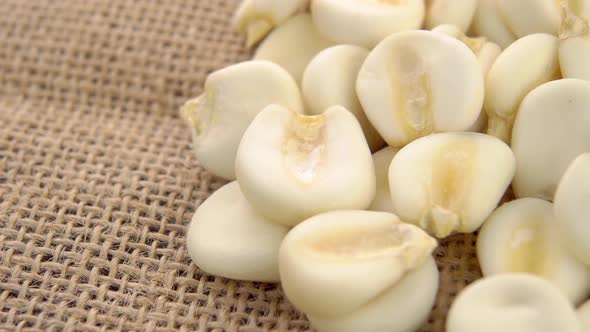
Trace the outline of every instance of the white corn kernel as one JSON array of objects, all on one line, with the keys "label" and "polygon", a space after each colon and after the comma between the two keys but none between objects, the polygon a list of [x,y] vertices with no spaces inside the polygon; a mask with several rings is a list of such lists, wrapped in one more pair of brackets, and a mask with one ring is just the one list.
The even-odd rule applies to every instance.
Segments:
[{"label": "white corn kernel", "polygon": [[311,315],[307,315],[314,328],[319,332],[416,332],[427,319],[435,302],[439,281],[439,273],[434,259],[430,257],[419,267],[409,272],[392,287],[385,291],[357,310],[348,314],[332,317],[318,317]]},{"label": "white corn kernel", "polygon": [[477,244],[477,255],[484,276],[488,276],[501,273],[530,273],[548,280],[561,290],[572,303],[578,303],[590,293],[590,269],[580,262],[565,248],[565,244],[558,234],[558,221],[554,216],[552,203],[536,198],[522,198],[505,204],[494,211],[484,223],[478,235]]},{"label": "white corn kernel", "polygon": [[254,210],[241,193],[238,183],[234,181],[220,188],[199,206],[188,228],[186,239],[188,253],[196,265],[206,272],[229,278],[241,280],[279,282],[278,257],[280,244],[288,231],[287,227],[276,224],[263,217]]},{"label": "white corn kernel", "polygon": [[180,112],[193,130],[193,145],[196,156],[202,166],[212,173],[230,180],[235,179],[234,166],[236,152],[242,136],[244,132],[252,120],[263,108],[272,103],[279,104],[299,113],[303,113],[303,106],[299,90],[295,82],[287,72],[277,65],[266,61],[247,61],[226,67],[209,75],[205,82],[203,94],[194,99],[189,101],[181,108]]},{"label": "white corn kernel", "polygon": [[475,231],[495,208],[504,194],[514,175],[515,163],[514,155],[508,146],[494,137],[478,133],[440,133],[421,138],[402,148],[393,159],[389,171],[390,188],[394,211],[403,220],[419,226],[440,239],[455,232],[468,233]]},{"label": "white corn kernel", "polygon": [[583,332],[573,307],[561,292],[549,282],[536,276],[525,274],[502,274],[477,280],[463,290],[457,297],[452,305],[447,318],[446,327],[446,332],[531,332],[552,331]]},{"label": "white corn kernel", "polygon": [[376,129],[390,146],[400,147],[418,138],[435,132],[446,131],[462,131],[468,129],[478,118],[483,102],[484,81],[478,61],[473,52],[464,44],[456,39],[437,32],[425,31],[409,31],[395,34],[385,39],[371,51],[360,70],[356,86],[359,99],[367,116]]},{"label": "white corn kernel", "polygon": [[590,26],[588,21],[590,18],[590,1],[586,0],[571,0],[567,1],[561,1],[562,9],[562,22],[559,35],[559,55],[561,70],[565,78],[575,78],[584,79],[590,81]]},{"label": "white corn kernel", "polygon": [[281,24],[290,17],[308,7],[308,0],[244,0],[236,12],[233,19],[233,24],[242,34],[246,35],[247,41],[247,47],[251,47],[266,36],[273,28]]},{"label": "white corn kernel", "polygon": [[434,32],[439,32],[453,37],[459,40],[469,47],[478,59],[482,73],[485,77],[488,73],[492,65],[502,50],[498,45],[492,42],[488,41],[486,37],[467,37],[459,28],[454,25],[448,24],[442,24],[431,30]]},{"label": "white corn kernel", "polygon": [[[398,217],[390,213],[370,211],[345,210],[320,214],[306,220],[292,229],[287,235],[281,245],[279,255],[279,267],[282,286],[288,299],[300,310],[318,320],[350,316],[393,288],[397,287],[407,274],[419,268],[431,258],[431,254],[437,241],[415,226],[401,222]],[[433,281],[437,278],[426,278]],[[415,289],[408,289],[403,292],[411,291]],[[392,308],[379,308],[384,310]]]},{"label": "white corn kernel", "polygon": [[[455,38],[461,41],[470,48],[477,58],[484,78],[487,76],[489,70],[496,59],[501,52],[501,48],[495,43],[487,41],[487,38],[483,37],[467,37],[460,29],[453,25],[447,24],[436,26],[432,31],[446,34]],[[487,128],[488,117],[485,109],[482,107],[478,118],[474,124],[465,131],[482,132]]]},{"label": "white corn kernel", "polygon": [[503,48],[508,47],[511,43],[515,41],[517,37],[510,30],[506,25],[497,5],[495,0],[478,0],[478,4],[476,10],[472,23],[472,31],[475,35],[486,37]]},{"label": "white corn kernel", "polygon": [[322,34],[334,41],[346,44],[352,44],[372,48],[384,38],[391,34],[402,31],[417,29],[422,25],[425,13],[424,0],[390,1],[386,0],[315,0],[311,2],[311,11],[314,22]]},{"label": "white corn kernel", "polygon": [[270,33],[264,41],[258,47],[254,55],[254,59],[259,60],[268,60],[280,65],[289,72],[299,84],[305,68],[311,59],[320,51],[336,44],[320,34],[315,27],[309,14],[301,14],[290,18]]},{"label": "white corn kernel", "polygon": [[337,209],[367,209],[375,195],[375,175],[371,155],[359,123],[352,113],[340,106],[332,107],[320,115],[310,116],[301,115],[275,105],[271,105],[263,110],[254,120],[243,136],[236,158],[236,175],[245,196],[260,213],[277,222],[292,226],[316,214]]},{"label": "white corn kernel", "polygon": [[339,45],[327,48],[317,54],[308,65],[303,74],[302,87],[303,96],[308,109],[308,114],[316,115],[322,113],[331,106],[340,105],[352,112],[360,123],[370,148],[374,152],[386,144],[368,120],[361,106],[356,93],[355,86],[359,70],[368,53],[366,49],[352,45]]},{"label": "white corn kernel", "polygon": [[498,8],[508,28],[518,37],[523,37],[530,34],[539,33],[547,33],[557,36],[561,20],[561,13],[559,4],[559,0],[496,0]]},{"label": "white corn kernel", "polygon": [[555,213],[558,218],[561,234],[564,238],[564,244],[582,261],[590,266],[590,243],[589,239],[590,229],[590,153],[584,153],[577,157],[569,166],[560,181],[555,196]]},{"label": "white corn kernel", "polygon": [[478,0],[426,0],[426,9],[425,26],[428,30],[442,24],[451,24],[457,27],[460,31],[464,33],[469,29],[476,9]]},{"label": "white corn kernel", "polygon": [[588,128],[590,128],[590,82],[576,79],[562,79],[543,84],[532,91],[523,99],[516,117],[512,134],[512,146],[517,162],[516,174],[512,186],[517,197],[536,197],[551,201],[559,181],[571,161],[581,153],[590,151],[590,139]]},{"label": "white corn kernel", "polygon": [[393,208],[389,186],[388,174],[391,161],[399,150],[391,147],[387,147],[373,154],[373,161],[375,169],[376,179],[376,192],[375,197],[368,210],[388,212],[393,212]]},{"label": "white corn kernel", "polygon": [[485,92],[485,109],[488,115],[488,134],[496,136],[509,144],[515,116],[522,99],[532,90],[538,86],[549,81],[560,78],[560,73],[558,55],[558,39],[552,35],[540,33],[528,35],[517,40],[502,52],[497,58],[486,77]]}]

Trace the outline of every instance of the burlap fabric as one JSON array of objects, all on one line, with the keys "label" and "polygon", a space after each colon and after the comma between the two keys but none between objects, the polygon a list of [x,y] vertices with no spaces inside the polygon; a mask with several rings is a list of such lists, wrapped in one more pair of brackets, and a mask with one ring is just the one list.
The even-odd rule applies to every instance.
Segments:
[{"label": "burlap fabric", "polygon": [[[229,19],[237,1],[203,0],[133,1],[119,0],[1,0],[0,7],[0,330],[68,330],[99,331],[114,330],[158,331],[310,331],[309,322],[286,301],[278,285],[239,282],[204,274],[190,260],[186,252],[185,229],[196,207],[224,182],[202,170],[190,150],[190,132],[176,114],[180,103],[199,93],[208,72],[249,57],[241,37],[230,30]],[[435,309],[422,331],[443,331],[445,315],[456,293],[480,275],[474,253],[472,236],[456,236],[445,242],[436,254],[441,274],[441,288]]]}]

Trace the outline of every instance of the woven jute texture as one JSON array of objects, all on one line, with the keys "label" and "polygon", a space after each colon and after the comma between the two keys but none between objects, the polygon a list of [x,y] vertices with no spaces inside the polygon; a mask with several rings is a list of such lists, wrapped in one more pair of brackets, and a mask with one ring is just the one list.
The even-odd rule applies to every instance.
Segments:
[{"label": "woven jute texture", "polygon": [[[242,38],[231,30],[229,20],[238,2],[221,0],[141,0],[1,0],[0,11],[0,330],[79,331],[129,330],[142,331],[311,331],[308,321],[288,303],[278,285],[233,281],[205,274],[192,263],[186,252],[185,230],[196,207],[224,182],[203,170],[192,154],[190,132],[176,114],[180,103],[199,93],[207,73],[249,57]],[[445,241],[435,253],[441,273],[439,297],[429,321],[421,331],[443,331],[446,313],[455,295],[470,282],[481,276],[473,250],[474,237],[459,235]]]}]

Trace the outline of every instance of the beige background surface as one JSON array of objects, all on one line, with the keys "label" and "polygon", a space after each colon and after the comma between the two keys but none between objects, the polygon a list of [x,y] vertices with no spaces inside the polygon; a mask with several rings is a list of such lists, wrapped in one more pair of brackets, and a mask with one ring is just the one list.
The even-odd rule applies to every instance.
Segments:
[{"label": "beige background surface", "polygon": [[[191,152],[190,132],[177,115],[178,106],[185,100],[198,94],[208,72],[249,57],[242,38],[230,29],[229,20],[237,1],[173,0],[169,1],[43,0],[1,0],[0,13],[0,330],[73,330],[96,331],[116,330],[169,331],[310,331],[309,322],[286,302],[279,287],[275,285],[232,281],[204,274],[190,261],[185,248],[185,229],[196,207],[224,182],[201,169]],[[441,274],[441,291],[431,318],[422,331],[443,331],[445,315],[456,293],[480,274],[474,254],[472,236],[455,236],[436,252]]]}]

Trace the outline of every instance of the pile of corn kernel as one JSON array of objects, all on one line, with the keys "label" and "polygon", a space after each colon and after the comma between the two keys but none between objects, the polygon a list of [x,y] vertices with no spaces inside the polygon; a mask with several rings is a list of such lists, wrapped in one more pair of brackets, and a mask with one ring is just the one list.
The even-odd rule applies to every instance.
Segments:
[{"label": "pile of corn kernel", "polygon": [[465,288],[453,302],[446,320],[447,332],[590,331],[590,285],[590,0],[244,0],[234,16],[235,27],[245,35],[248,47],[256,47],[254,59],[223,68],[209,75],[201,95],[185,104],[180,111],[192,129],[195,155],[206,170],[230,181],[199,206],[187,231],[187,248],[192,259],[203,271],[232,279],[280,283],[288,300],[307,316],[318,332],[414,332],[429,318],[439,288],[439,273],[432,254],[440,238],[478,230],[477,255],[484,277]]}]

